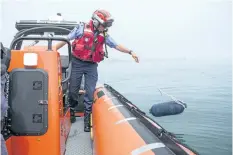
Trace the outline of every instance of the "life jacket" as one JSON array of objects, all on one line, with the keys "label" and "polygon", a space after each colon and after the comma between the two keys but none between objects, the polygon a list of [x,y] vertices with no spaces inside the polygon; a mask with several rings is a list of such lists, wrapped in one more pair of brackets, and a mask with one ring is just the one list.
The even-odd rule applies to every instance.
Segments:
[{"label": "life jacket", "polygon": [[84,61],[88,61],[92,62],[97,63],[103,60],[105,55],[104,49],[103,46],[105,42],[105,37],[103,33],[100,33],[95,36],[93,21],[88,22],[90,23],[85,23],[84,26],[84,30],[83,34],[81,38],[76,38],[72,43],[72,48],[73,54],[75,57]]}]

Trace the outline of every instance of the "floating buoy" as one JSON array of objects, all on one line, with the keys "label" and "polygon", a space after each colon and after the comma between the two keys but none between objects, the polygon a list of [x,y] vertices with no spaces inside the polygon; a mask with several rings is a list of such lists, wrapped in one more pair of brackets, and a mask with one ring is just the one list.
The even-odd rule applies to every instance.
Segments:
[{"label": "floating buoy", "polygon": [[170,102],[165,102],[157,104],[155,104],[150,108],[150,112],[153,116],[158,117],[164,116],[175,115],[182,113],[186,107],[186,104],[181,102],[177,103],[176,101],[168,101]]}]

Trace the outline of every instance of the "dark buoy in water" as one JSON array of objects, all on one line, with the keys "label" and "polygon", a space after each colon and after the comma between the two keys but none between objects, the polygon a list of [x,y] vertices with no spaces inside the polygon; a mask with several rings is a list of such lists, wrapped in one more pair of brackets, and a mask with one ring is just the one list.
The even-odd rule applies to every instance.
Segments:
[{"label": "dark buoy in water", "polygon": [[158,117],[164,116],[175,115],[182,113],[187,106],[186,104],[180,101],[168,101],[170,102],[165,102],[157,104],[155,104],[151,107],[150,112],[153,116]]}]

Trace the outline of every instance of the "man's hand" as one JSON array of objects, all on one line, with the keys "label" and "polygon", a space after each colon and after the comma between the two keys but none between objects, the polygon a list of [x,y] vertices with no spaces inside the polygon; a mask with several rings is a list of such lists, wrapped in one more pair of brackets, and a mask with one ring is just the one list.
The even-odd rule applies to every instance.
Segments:
[{"label": "man's hand", "polygon": [[131,55],[132,55],[132,56],[138,64],[139,62],[139,60],[135,53],[133,51],[129,50],[122,45],[117,45],[116,48],[117,50],[123,52],[123,53],[127,53]]},{"label": "man's hand", "polygon": [[135,62],[139,63],[139,59],[135,53],[133,52],[131,52],[132,57],[134,58]]}]

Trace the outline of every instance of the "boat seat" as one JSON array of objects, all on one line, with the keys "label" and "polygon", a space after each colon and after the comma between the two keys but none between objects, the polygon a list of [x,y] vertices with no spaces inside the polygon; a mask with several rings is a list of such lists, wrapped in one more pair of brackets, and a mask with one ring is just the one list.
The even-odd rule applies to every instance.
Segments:
[{"label": "boat seat", "polygon": [[[62,79],[64,80],[68,75],[69,60],[69,57],[65,55],[61,55],[60,57],[61,61],[62,71]],[[62,86],[63,90],[63,94],[65,94],[68,88],[68,83],[64,83]]]},{"label": "boat seat", "polygon": [[61,55],[60,57],[61,59],[62,73],[63,80],[67,75],[66,73],[68,72],[66,72],[69,66],[69,57],[65,55]]},{"label": "boat seat", "polygon": [[[62,80],[63,80],[68,77],[71,70],[71,68],[69,68],[69,57],[65,55],[60,55],[61,64],[62,72]],[[62,84],[63,99],[64,113],[68,110],[69,105],[67,105],[68,101],[68,96],[69,82],[66,82]]]}]

